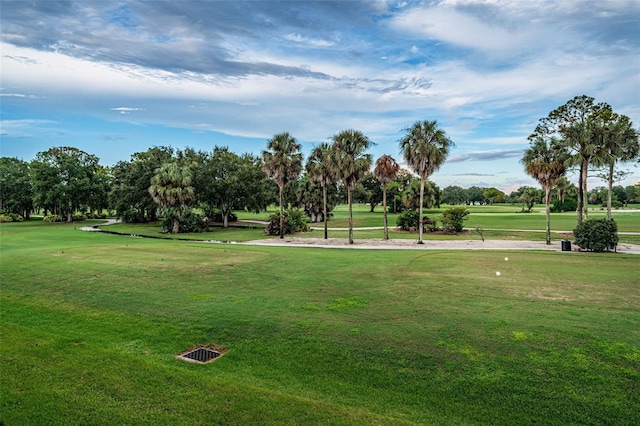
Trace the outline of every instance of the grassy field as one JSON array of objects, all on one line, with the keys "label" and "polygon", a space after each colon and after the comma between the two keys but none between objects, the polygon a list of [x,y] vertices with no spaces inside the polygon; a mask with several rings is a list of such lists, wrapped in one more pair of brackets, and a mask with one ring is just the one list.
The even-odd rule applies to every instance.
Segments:
[{"label": "grassy field", "polygon": [[[30,222],[0,225],[1,296],[0,301],[0,419],[5,425],[88,424],[457,424],[637,424],[640,402],[640,285],[637,255],[540,252],[376,251],[263,247],[147,239],[74,231],[71,225]],[[203,343],[226,349],[225,355],[209,365],[195,365],[175,359],[177,353]]]}]

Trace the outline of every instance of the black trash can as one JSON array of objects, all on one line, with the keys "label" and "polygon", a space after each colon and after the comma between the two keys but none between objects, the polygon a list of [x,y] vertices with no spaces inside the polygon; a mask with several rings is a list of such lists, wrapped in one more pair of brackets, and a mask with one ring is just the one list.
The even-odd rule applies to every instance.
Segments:
[{"label": "black trash can", "polygon": [[562,240],[561,243],[561,250],[564,251],[571,251],[571,241],[569,240]]}]

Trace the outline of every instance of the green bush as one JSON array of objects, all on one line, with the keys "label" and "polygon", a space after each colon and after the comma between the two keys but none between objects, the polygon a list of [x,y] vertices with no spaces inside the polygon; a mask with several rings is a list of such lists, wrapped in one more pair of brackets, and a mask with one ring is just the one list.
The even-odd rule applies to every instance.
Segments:
[{"label": "green bush", "polygon": [[599,252],[615,250],[618,242],[617,223],[612,219],[589,219],[578,225],[573,232],[574,238],[574,243],[582,249],[586,250]]},{"label": "green bush", "polygon": [[423,229],[427,232],[433,232],[437,230],[437,221],[433,219],[432,219],[425,215],[423,218]]},{"label": "green bush", "polygon": [[453,207],[443,212],[441,218],[442,225],[443,231],[448,232],[461,232],[463,229],[463,222],[470,213],[463,207]]},{"label": "green bush", "polygon": [[397,226],[402,230],[406,231],[417,230],[419,226],[419,212],[412,210],[406,210],[400,214],[397,219]]},{"label": "green bush", "polygon": [[0,223],[15,222],[21,222],[25,219],[20,215],[15,213],[10,213],[6,214],[0,214]]},{"label": "green bush", "polygon": [[[308,220],[306,215],[302,209],[294,208],[292,209],[288,209],[284,211],[284,234],[288,234],[300,232],[307,232],[309,229]],[[280,217],[279,213],[273,213],[269,218],[269,222],[264,232],[269,235],[280,235]]]},{"label": "green bush", "polygon": [[[178,233],[199,233],[208,231],[208,226],[203,216],[189,211],[180,217]],[[173,218],[171,216],[164,219],[162,223],[162,232],[167,233],[171,232],[173,227]]]},{"label": "green bush", "polygon": [[72,217],[72,221],[76,222],[83,221],[87,219],[87,216],[83,214],[73,214]]},{"label": "green bush", "polygon": [[553,205],[550,210],[552,212],[557,213],[577,211],[577,200],[570,198],[566,198],[564,203],[560,200],[554,201]]},{"label": "green bush", "polygon": [[62,218],[60,215],[52,214],[51,215],[47,215],[43,217],[43,221],[50,223],[57,222],[62,222],[63,219]]},{"label": "green bush", "polygon": [[147,219],[142,212],[139,211],[131,208],[127,210],[122,213],[122,218],[123,222],[128,223],[146,223]]}]

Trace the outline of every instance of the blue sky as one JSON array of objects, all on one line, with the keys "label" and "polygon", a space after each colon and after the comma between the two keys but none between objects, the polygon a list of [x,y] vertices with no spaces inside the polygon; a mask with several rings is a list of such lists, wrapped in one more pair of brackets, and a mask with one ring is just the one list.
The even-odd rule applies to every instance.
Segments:
[{"label": "blue sky", "polygon": [[[51,146],[73,146],[98,156],[104,165],[111,165],[158,144],[211,151],[215,145],[228,146],[236,153],[259,153],[273,134],[288,131],[302,143],[305,154],[335,133],[348,128],[359,129],[377,144],[370,152],[376,157],[387,153],[401,160],[397,142],[405,129],[417,120],[436,119],[456,145],[444,167],[431,177],[441,188],[451,185],[493,186],[509,192],[523,185],[537,185],[523,171],[519,161],[538,120],[576,95],[586,94],[630,117],[637,128],[640,123],[640,1],[508,1],[504,0],[384,1],[75,1],[5,1],[0,2],[1,61],[0,82],[0,155],[30,160]],[[620,184],[627,185],[640,181],[640,168],[626,165],[631,174]],[[600,179],[592,178],[589,186],[605,185]]]}]

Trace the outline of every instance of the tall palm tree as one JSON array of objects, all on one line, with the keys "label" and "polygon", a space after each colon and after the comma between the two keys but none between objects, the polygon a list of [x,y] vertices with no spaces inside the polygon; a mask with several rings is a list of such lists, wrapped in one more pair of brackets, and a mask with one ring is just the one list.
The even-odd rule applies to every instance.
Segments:
[{"label": "tall palm tree", "polygon": [[376,166],[374,170],[374,174],[383,187],[383,204],[384,226],[384,236],[385,240],[389,240],[388,231],[387,208],[386,193],[387,185],[395,179],[400,169],[399,164],[390,156],[385,154],[376,160]]},{"label": "tall palm tree", "polygon": [[568,156],[567,152],[558,140],[552,139],[548,140],[541,137],[536,137],[530,141],[530,146],[525,152],[521,162],[525,168],[525,172],[531,176],[540,183],[545,192],[546,220],[546,244],[551,245],[550,226],[550,195],[552,187],[559,178],[565,174],[566,170],[566,161]]},{"label": "tall palm tree", "polygon": [[323,192],[323,209],[324,231],[324,239],[328,239],[328,223],[327,200],[327,186],[333,182],[336,177],[336,171],[335,164],[332,157],[332,146],[328,143],[322,143],[313,149],[306,163],[306,171],[310,180],[317,184],[321,185]]},{"label": "tall palm tree", "polygon": [[182,168],[172,161],[171,163],[165,163],[157,169],[151,180],[151,184],[148,190],[152,198],[160,207],[160,214],[173,220],[171,233],[178,233],[181,218],[189,209],[188,205],[194,198],[194,189],[191,185],[191,173],[189,168]]},{"label": "tall palm tree", "polygon": [[340,132],[332,137],[333,143],[333,161],[338,178],[343,182],[347,190],[347,194],[349,217],[349,244],[353,244],[352,194],[352,192],[359,180],[363,178],[370,169],[372,160],[371,155],[364,153],[373,143],[363,134],[359,131],[351,129],[347,129]]},{"label": "tall palm tree", "polygon": [[572,185],[570,181],[564,176],[562,176],[556,180],[555,186],[557,193],[557,197],[560,202],[563,203],[565,202],[565,198],[567,194],[567,193]]},{"label": "tall palm tree", "polygon": [[418,174],[421,180],[420,187],[419,224],[419,244],[423,244],[423,199],[425,182],[428,177],[440,168],[454,144],[447,136],[445,131],[438,128],[437,121],[425,121],[418,121],[406,130],[406,134],[399,142],[404,159],[414,172]]},{"label": "tall palm tree", "polygon": [[638,157],[640,150],[638,135],[629,118],[625,115],[621,115],[614,113],[604,119],[604,122],[595,136],[600,140],[597,144],[601,149],[598,155],[594,156],[594,165],[607,167],[608,194],[607,205],[607,217],[611,220],[611,212],[614,172],[615,165],[617,161],[631,161]]},{"label": "tall palm tree", "polygon": [[280,238],[284,239],[284,204],[283,193],[286,186],[298,177],[302,169],[302,160],[301,145],[287,132],[274,135],[268,142],[267,149],[261,153],[264,163],[263,168],[267,177],[274,180],[279,188],[280,222]]}]

